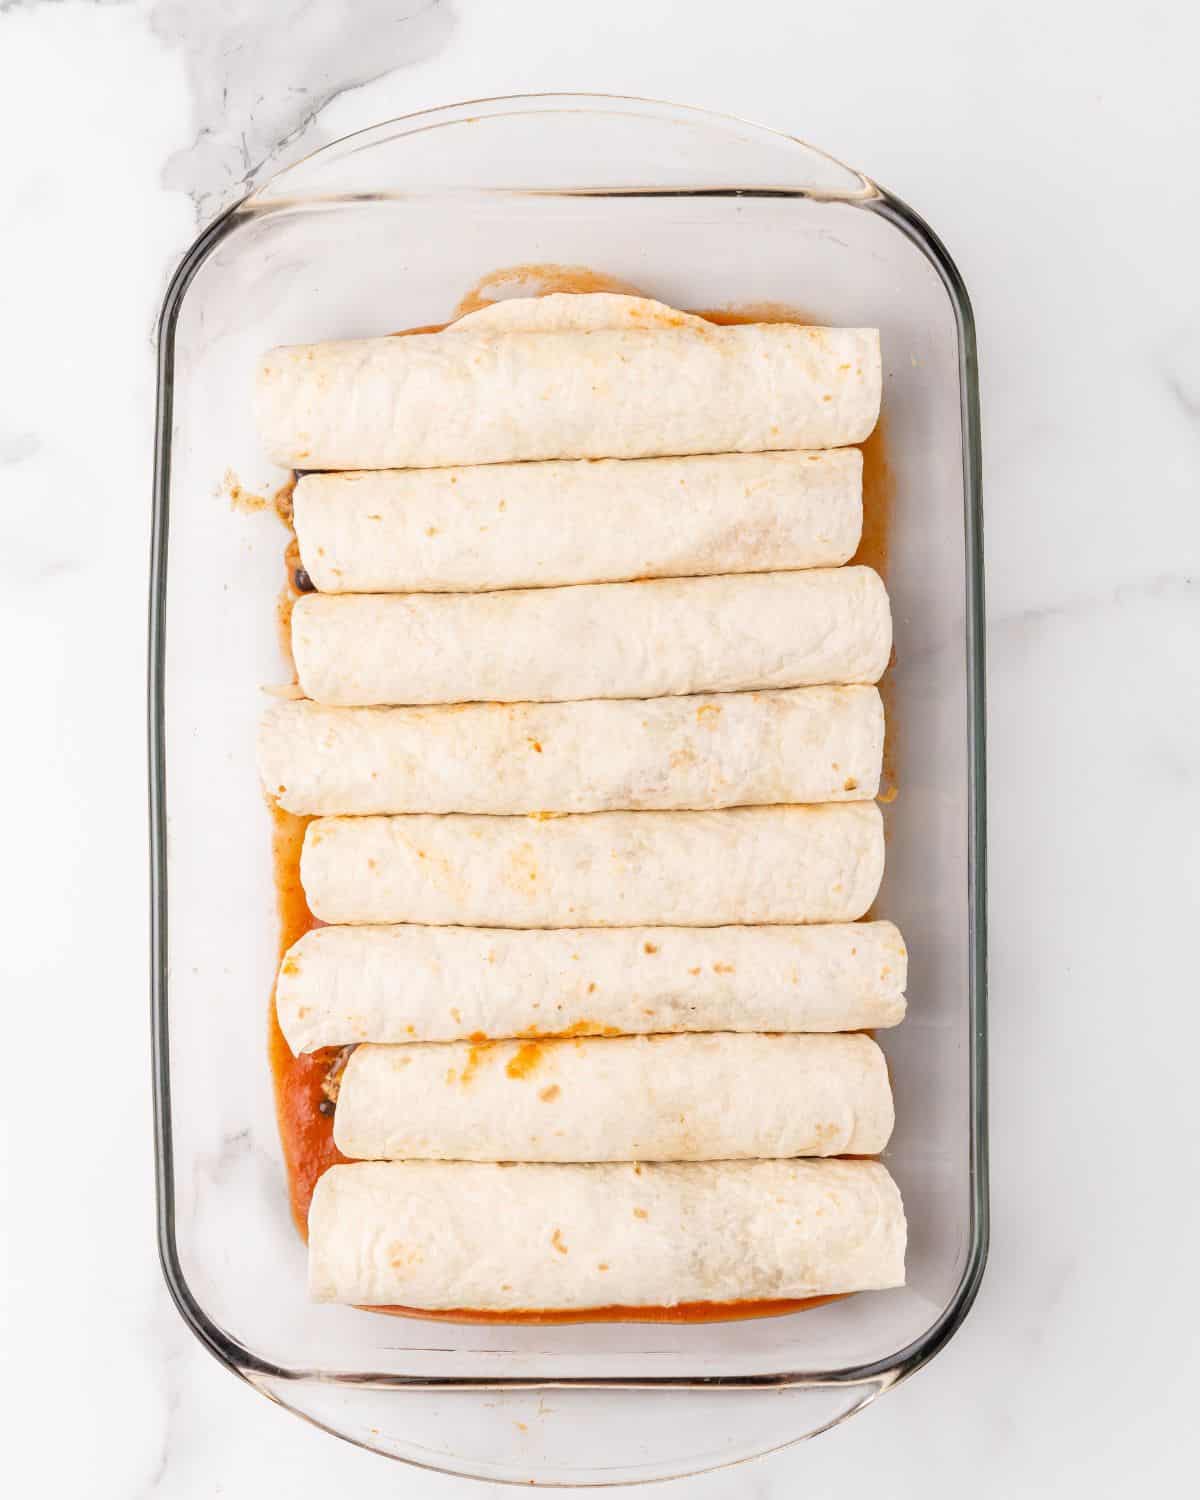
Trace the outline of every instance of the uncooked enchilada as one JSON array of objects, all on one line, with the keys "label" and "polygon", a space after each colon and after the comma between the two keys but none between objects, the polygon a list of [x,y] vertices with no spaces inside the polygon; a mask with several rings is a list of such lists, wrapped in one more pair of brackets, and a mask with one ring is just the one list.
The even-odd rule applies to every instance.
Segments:
[{"label": "uncooked enchilada", "polygon": [[258,748],[261,779],[282,808],[303,815],[441,812],[505,814],[653,809],[707,809],[733,806],[873,799],[878,790],[884,742],[883,708],[875,687],[855,686],[637,700],[594,700],[561,703],[481,704],[391,708],[329,708],[303,699],[270,705],[262,719]]},{"label": "uncooked enchilada", "polygon": [[862,458],[857,448],[835,450],[713,455],[637,460],[591,460],[428,469],[308,474],[294,488],[294,521],[302,562],[319,591],[330,593],[462,591],[838,566],[853,556],[862,531]]},{"label": "uncooked enchilada", "polygon": [[300,871],[309,904],[318,919],[332,923],[415,923],[534,928],[651,925],[715,926],[762,923],[848,922],[863,917],[878,891],[885,861],[882,816],[874,802],[684,812],[628,812],[519,818],[466,815],[320,818],[308,825]]},{"label": "uncooked enchilada", "polygon": [[450,926],[323,926],[306,934],[284,954],[277,981],[276,1008],[285,1037],[295,1054],[365,1042],[387,1043],[681,1032],[834,1032],[894,1026],[904,1016],[907,955],[901,935],[891,922],[879,921],[803,926],[646,927],[528,930]]},{"label": "uncooked enchilada", "polygon": [[352,1053],[341,1081],[334,1123],[334,1142],[344,1155],[355,1159],[564,1162],[729,1160],[876,1154],[885,1148],[893,1126],[892,1096],[883,1053],[866,1035],[775,1035],[720,1033],[602,1037],[517,1042],[362,1045]]},{"label": "uncooked enchilada", "polygon": [[318,1183],[310,1219],[310,1292],[316,1300],[372,1305],[519,1311],[585,1309],[601,1302],[630,1308],[765,1301],[902,1286],[906,1229],[900,1194],[883,1164],[865,1161],[801,1160],[716,1163],[589,1165],[511,1165],[422,1162],[334,1165]]},{"label": "uncooked enchilada", "polygon": [[876,683],[887,666],[892,640],[890,607],[883,583],[870,567],[840,568],[461,594],[303,595],[293,609],[291,639],[300,687],[314,701],[336,706],[610,698],[638,698],[814,685]]},{"label": "uncooked enchilada", "polygon": [[785,324],[753,324],[748,326],[429,334],[278,348],[263,357],[257,373],[256,413],[263,444],[276,462],[301,469],[437,468],[453,465],[580,458],[622,458],[829,448],[862,442],[878,418],[881,386],[879,335],[875,329],[828,329]]}]

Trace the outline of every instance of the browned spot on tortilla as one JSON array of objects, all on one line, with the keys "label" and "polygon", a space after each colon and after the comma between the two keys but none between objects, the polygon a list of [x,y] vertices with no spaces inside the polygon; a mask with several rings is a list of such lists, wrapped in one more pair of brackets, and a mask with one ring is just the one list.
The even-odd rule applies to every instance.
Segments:
[{"label": "browned spot on tortilla", "polygon": [[647,955],[657,954],[659,950],[658,946],[656,944],[646,941],[643,946],[643,950]]},{"label": "browned spot on tortilla", "polygon": [[713,969],[716,974],[730,974],[735,972],[735,966],[717,961],[713,965]]},{"label": "browned spot on tortilla", "polygon": [[558,1097],[561,1091],[559,1085],[555,1084],[547,1087],[539,1091],[538,1096],[539,1100],[546,1102],[551,1102]]},{"label": "browned spot on tortilla", "polygon": [[563,1242],[560,1229],[556,1228],[551,1236],[551,1243],[557,1252],[564,1254],[569,1253],[567,1245]]}]

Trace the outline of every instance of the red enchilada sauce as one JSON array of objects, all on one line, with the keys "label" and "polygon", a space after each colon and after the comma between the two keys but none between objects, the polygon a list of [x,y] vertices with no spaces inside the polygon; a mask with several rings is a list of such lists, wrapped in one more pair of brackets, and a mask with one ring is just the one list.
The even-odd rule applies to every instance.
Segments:
[{"label": "red enchilada sauce", "polygon": [[[306,1239],[308,1210],[317,1181],[329,1166],[347,1161],[333,1143],[333,1107],[326,1096],[325,1083],[341,1049],[333,1047],[294,1057],[280,1029],[272,992],[269,1021],[268,1051],[293,1218],[302,1237]],[[584,1310],[427,1310],[396,1306],[375,1307],[367,1310],[394,1315],[473,1324],[573,1324],[598,1321],[632,1321],[654,1323],[702,1323],[783,1315],[841,1299],[839,1294],[811,1298],[688,1303],[667,1307],[602,1305]],[[272,804],[273,825],[272,844],[278,909],[281,956],[308,931],[323,925],[309,909],[300,880],[299,860],[307,818],[289,814]],[[490,304],[493,290],[531,287],[536,293],[605,291],[642,295],[626,284],[580,267],[529,265],[500,270],[486,277],[459,302],[456,317]],[[882,419],[864,445],[864,519],[862,540],[853,560],[885,572],[893,485],[885,454],[885,431]],[[785,321],[809,322],[797,308],[771,303],[732,309],[705,310],[698,315],[722,325]],[[285,655],[290,658],[289,626],[292,603],[308,584],[293,537],[285,553],[287,577],[279,599],[278,620]],[[890,754],[894,744],[894,718],[886,695],[887,725],[882,802],[895,796]],[[276,508],[286,524],[291,525],[290,484],[276,496]],[[438,332],[444,324],[404,330],[404,334]]]},{"label": "red enchilada sauce", "polygon": [[[279,1026],[273,992],[269,1020],[268,1053],[274,1082],[277,1117],[288,1180],[291,1211],[299,1233],[307,1239],[307,1214],[317,1180],[329,1166],[347,1160],[335,1147],[332,1136],[332,1116],[324,1090],[325,1079],[340,1049],[328,1048],[294,1057]],[[307,932],[321,924],[308,907],[300,881],[299,858],[307,818],[297,817],[274,807],[272,843],[279,919],[281,956]]]}]

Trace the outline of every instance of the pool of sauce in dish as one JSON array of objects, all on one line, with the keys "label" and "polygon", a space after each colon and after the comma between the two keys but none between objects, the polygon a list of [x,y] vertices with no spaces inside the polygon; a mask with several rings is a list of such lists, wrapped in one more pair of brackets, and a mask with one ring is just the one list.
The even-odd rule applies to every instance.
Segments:
[{"label": "pool of sauce in dish", "polygon": [[[287,1175],[292,1216],[301,1235],[307,1239],[307,1214],[317,1180],[328,1167],[345,1160],[332,1141],[332,1113],[322,1113],[324,1080],[340,1048],[329,1048],[294,1057],[279,1026],[273,992],[269,1013],[268,1053],[274,1085],[277,1118]],[[280,956],[310,929],[322,925],[309,910],[300,881],[299,860],[304,830],[309,820],[273,807],[272,845],[279,922]]]},{"label": "pool of sauce in dish", "polygon": [[513,1324],[562,1325],[598,1322],[632,1322],[666,1324],[698,1324],[778,1316],[805,1310],[840,1300],[848,1294],[833,1294],[802,1299],[790,1299],[681,1303],[669,1307],[609,1305],[577,1310],[526,1310],[494,1311],[463,1309],[428,1310],[391,1306],[381,1306],[361,1309],[398,1316],[474,1325]]},{"label": "pool of sauce in dish", "polygon": [[[307,1240],[307,1216],[316,1182],[328,1167],[347,1160],[333,1143],[333,1111],[323,1112],[325,1079],[341,1048],[328,1048],[294,1057],[280,1029],[272,991],[269,1016],[268,1051],[292,1215],[301,1236]],[[630,1321],[654,1323],[703,1323],[789,1314],[841,1299],[840,1294],[798,1299],[684,1303],[669,1307],[606,1305],[578,1311],[526,1309],[500,1312],[472,1309],[425,1310],[398,1306],[372,1307],[369,1311],[440,1321],[477,1324],[573,1324],[602,1321]],[[309,909],[300,880],[299,861],[307,817],[294,816],[272,804],[272,848],[278,912],[280,957],[307,932],[322,925]],[[455,317],[488,305],[498,290],[510,295],[605,291],[641,295],[636,288],[585,268],[533,264],[499,270],[484,278],[460,300]],[[893,486],[886,455],[886,422],[883,416],[863,448],[864,515],[862,540],[852,562],[870,565],[885,576]],[[816,322],[797,307],[773,303],[697,311],[707,320],[724,325],[779,321]],[[294,535],[285,550],[286,577],[278,600],[277,619],[285,659],[291,660],[289,632],[291,607],[306,583]],[[882,684],[887,722],[881,800],[887,802],[896,796],[892,769],[895,723],[886,677]],[[276,510],[290,527],[290,484],[276,496]],[[400,331],[397,335],[439,332],[445,325],[434,324]]]}]

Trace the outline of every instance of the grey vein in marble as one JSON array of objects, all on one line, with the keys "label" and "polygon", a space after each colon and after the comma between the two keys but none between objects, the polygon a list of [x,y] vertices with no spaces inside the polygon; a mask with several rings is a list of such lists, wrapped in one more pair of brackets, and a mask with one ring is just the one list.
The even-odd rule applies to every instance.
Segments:
[{"label": "grey vein in marble", "polygon": [[1013,611],[989,609],[987,626],[989,635],[1005,632],[1026,632],[1046,621],[1084,616],[1103,612],[1140,602],[1164,602],[1191,598],[1197,591],[1197,580],[1190,574],[1162,573],[1149,578],[1120,583],[1102,592],[1071,596],[1056,603]]},{"label": "grey vein in marble", "polygon": [[431,58],[446,46],[456,25],[448,0],[282,0],[268,7],[259,0],[234,0],[217,8],[195,4],[193,0],[159,0],[153,11],[152,29],[168,44],[184,50],[197,129],[192,145],[173,154],[164,171],[164,187],[187,192],[203,220],[235,201],[264,176],[322,144],[311,127],[331,100],[398,68]]}]

